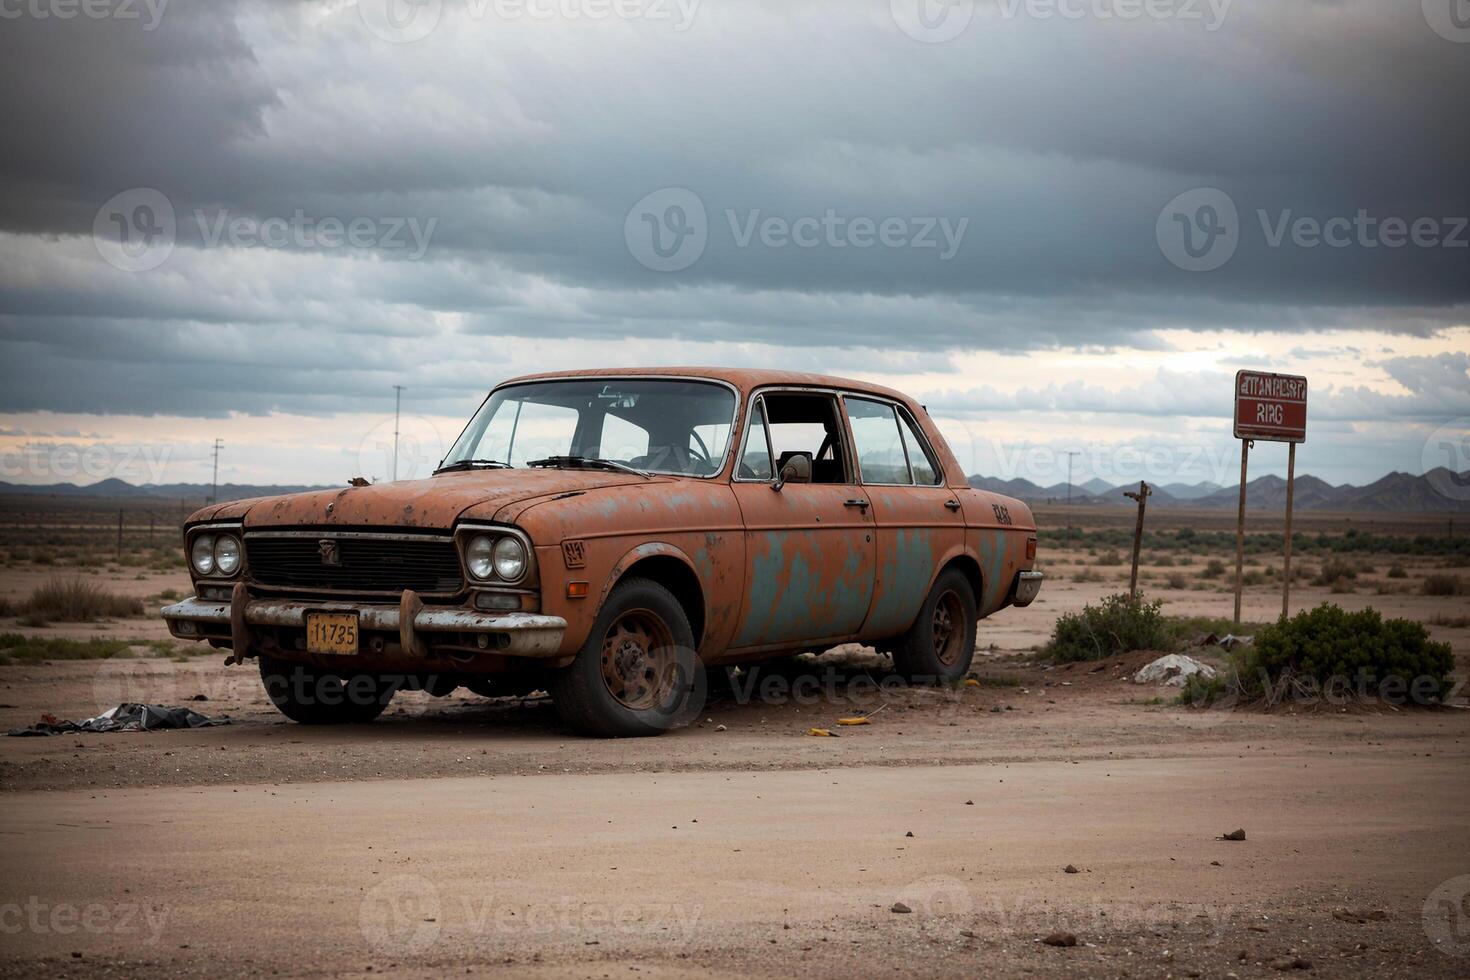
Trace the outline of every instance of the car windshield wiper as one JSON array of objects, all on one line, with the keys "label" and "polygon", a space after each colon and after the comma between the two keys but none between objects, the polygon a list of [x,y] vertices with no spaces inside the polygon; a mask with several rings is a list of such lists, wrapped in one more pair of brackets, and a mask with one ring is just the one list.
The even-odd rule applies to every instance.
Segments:
[{"label": "car windshield wiper", "polygon": [[503,461],[483,459],[466,459],[443,465],[433,471],[436,475],[440,473],[485,468],[496,468],[500,469],[511,468],[510,464]]},{"label": "car windshield wiper", "polygon": [[651,474],[624,463],[601,458],[571,455],[562,455],[526,462],[528,467],[576,467],[601,468],[634,474],[647,479],[653,479]]}]

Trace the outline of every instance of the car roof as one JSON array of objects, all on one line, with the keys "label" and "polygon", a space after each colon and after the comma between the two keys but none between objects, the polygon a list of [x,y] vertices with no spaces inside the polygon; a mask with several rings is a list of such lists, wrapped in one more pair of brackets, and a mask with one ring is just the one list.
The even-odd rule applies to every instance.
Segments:
[{"label": "car roof", "polygon": [[542,373],[516,377],[501,383],[505,385],[530,381],[590,377],[675,377],[723,381],[746,393],[760,387],[781,386],[833,388],[848,391],[873,394],[910,404],[912,399],[898,391],[871,382],[812,373],[766,369],[752,369],[709,367],[666,367],[601,368]]}]

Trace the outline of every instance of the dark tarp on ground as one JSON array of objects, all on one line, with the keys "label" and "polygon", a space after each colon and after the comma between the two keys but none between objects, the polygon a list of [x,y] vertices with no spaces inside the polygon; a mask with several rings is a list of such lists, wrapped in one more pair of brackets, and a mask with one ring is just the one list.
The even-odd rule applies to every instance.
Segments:
[{"label": "dark tarp on ground", "polygon": [[206,727],[231,723],[228,717],[211,718],[182,707],[129,703],[123,703],[95,717],[78,722],[56,719],[49,715],[43,716],[43,720],[33,726],[11,730],[7,734],[11,736],[42,736],[81,732],[146,731]]}]

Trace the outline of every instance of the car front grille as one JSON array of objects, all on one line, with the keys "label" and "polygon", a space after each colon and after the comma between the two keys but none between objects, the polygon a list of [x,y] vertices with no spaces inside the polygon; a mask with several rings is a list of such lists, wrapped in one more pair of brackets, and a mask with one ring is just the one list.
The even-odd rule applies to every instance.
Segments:
[{"label": "car front grille", "polygon": [[263,533],[245,535],[245,551],[251,583],[273,589],[366,593],[400,593],[407,590],[431,594],[454,594],[464,586],[459,555],[452,539],[447,537],[402,535],[288,533]]}]

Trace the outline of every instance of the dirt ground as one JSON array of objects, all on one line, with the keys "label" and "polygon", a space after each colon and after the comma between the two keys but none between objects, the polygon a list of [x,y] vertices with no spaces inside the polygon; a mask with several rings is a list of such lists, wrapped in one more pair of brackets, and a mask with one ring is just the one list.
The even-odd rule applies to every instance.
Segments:
[{"label": "dirt ground", "polygon": [[[80,719],[126,699],[186,705],[233,723],[189,732],[0,739],[0,975],[488,975],[598,978],[1009,974],[1158,977],[1339,976],[1466,976],[1470,958],[1470,709],[1193,710],[1173,704],[1173,692],[1126,679],[1149,655],[1052,668],[1033,657],[1058,615],[1115,590],[1127,572],[1082,551],[1046,555],[1050,580],[1037,604],[982,623],[977,686],[942,692],[881,685],[886,662],[857,648],[827,652],[806,670],[824,684],[794,691],[779,675],[753,698],[717,695],[694,726],[656,739],[609,742],[566,737],[546,702],[401,694],[378,724],[357,729],[296,727],[268,706],[252,666],[223,668],[221,655],[47,661],[0,666],[0,728],[32,724],[44,713]],[[1378,557],[1348,593],[1300,584],[1293,607],[1332,601],[1422,620],[1470,666],[1465,598],[1382,593],[1390,560]],[[1232,598],[1220,583],[1171,589],[1169,565],[1144,565],[1167,615],[1229,616]],[[166,632],[155,617],[31,628],[12,617],[0,632],[158,641]],[[182,572],[114,565],[108,587],[158,605],[165,590],[189,591]],[[55,570],[23,561],[0,568],[0,596],[17,602]],[[1280,611],[1276,585],[1249,589],[1244,619],[1264,622]],[[869,714],[871,725],[836,728],[838,717]],[[1042,942],[1056,932],[1075,936],[1075,947]],[[1405,557],[1411,579],[1433,562]],[[810,727],[831,727],[840,738],[808,737]],[[1216,839],[1241,827],[1246,841]]]}]

